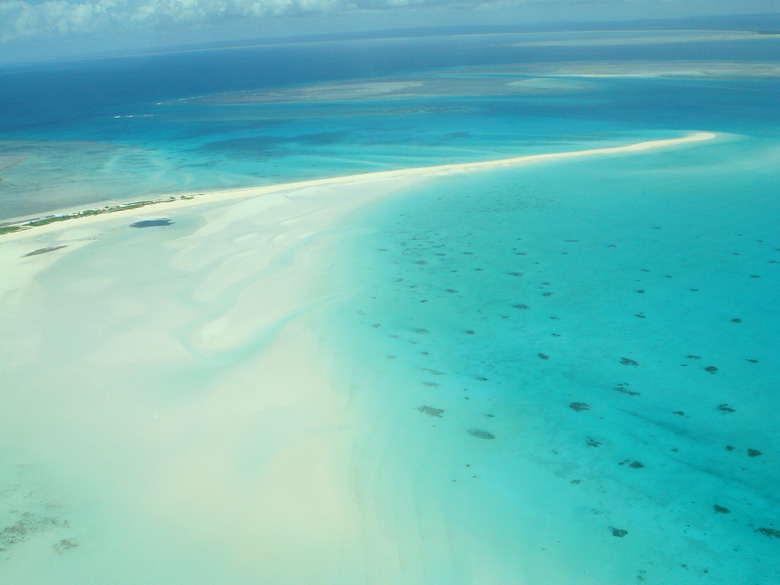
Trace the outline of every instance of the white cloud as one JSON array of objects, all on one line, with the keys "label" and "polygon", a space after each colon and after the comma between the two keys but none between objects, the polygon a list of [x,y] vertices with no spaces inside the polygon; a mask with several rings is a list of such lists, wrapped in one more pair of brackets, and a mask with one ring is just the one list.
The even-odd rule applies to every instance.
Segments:
[{"label": "white cloud", "polygon": [[[518,19],[543,17],[548,20],[559,20],[564,14],[566,18],[653,17],[667,17],[672,6],[676,14],[715,14],[733,10],[733,0],[223,0],[0,0],[0,42],[48,37],[66,37],[97,32],[116,35],[142,31],[158,31],[166,34],[176,30],[224,23],[249,22],[267,17],[300,15],[321,13],[348,14],[375,12],[409,6],[460,8],[461,22],[469,24],[469,17],[462,16],[472,10],[474,15],[491,12],[491,22],[510,24]],[[749,13],[766,6],[766,13],[777,0],[743,0],[740,9]]]},{"label": "white cloud", "polygon": [[74,1],[56,0],[37,2],[26,0],[0,0],[0,40],[8,40],[21,37],[64,35],[95,32],[110,27],[124,28],[211,24],[224,19],[247,19],[271,16],[326,12],[351,11],[362,8],[388,8],[417,3],[424,0],[78,0]]}]

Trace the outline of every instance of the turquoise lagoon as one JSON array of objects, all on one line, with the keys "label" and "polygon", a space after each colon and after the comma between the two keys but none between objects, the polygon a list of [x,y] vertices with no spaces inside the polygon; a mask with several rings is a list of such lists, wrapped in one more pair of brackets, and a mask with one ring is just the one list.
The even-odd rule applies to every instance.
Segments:
[{"label": "turquoise lagoon", "polygon": [[[776,567],[772,529],[775,525],[777,462],[767,455],[778,447],[774,418],[776,374],[773,365],[780,316],[772,301],[780,284],[778,269],[776,171],[764,162],[777,156],[776,146],[727,137],[686,150],[552,162],[521,168],[442,179],[368,212],[360,221],[365,232],[352,245],[361,250],[351,280],[361,293],[351,301],[353,335],[369,340],[363,361],[386,364],[369,376],[388,395],[386,408],[405,408],[419,418],[404,430],[409,454],[423,435],[432,445],[415,461],[416,481],[427,489],[430,500],[448,502],[448,512],[490,542],[497,537],[507,556],[512,549],[537,551],[533,562],[514,568],[532,582],[630,583],[771,582]],[[545,571],[558,563],[558,575]]]},{"label": "turquoise lagoon", "polygon": [[[340,292],[324,311],[317,333],[330,350],[364,428],[365,457],[355,463],[354,487],[389,525],[409,584],[771,584],[777,574],[779,445],[776,423],[780,318],[776,302],[780,278],[780,158],[777,79],[778,43],[772,38],[631,46],[511,47],[520,37],[502,35],[354,41],[134,57],[2,71],[15,85],[3,98],[18,109],[4,117],[0,138],[0,216],[6,219],[123,200],[390,169],[620,145],[708,130],[719,134],[711,141],[661,150],[544,162],[535,165],[434,178],[352,215],[336,233],[327,271]],[[194,552],[159,534],[149,541],[159,548],[146,566],[142,531],[120,512],[77,497],[80,479],[31,464],[8,443],[0,498],[5,565],[20,584],[37,555],[56,553],[69,564],[52,581],[133,582],[259,582],[206,550]],[[195,211],[183,211],[159,231],[133,230],[72,253],[41,276],[43,284],[93,278],[119,256],[152,257],[160,243],[185,238],[201,225]],[[196,375],[167,378],[163,367],[138,376],[165,393],[167,409],[186,409],[203,385]],[[380,568],[367,563],[316,583],[385,583]],[[24,96],[65,82],[53,109],[32,110]],[[165,255],[127,283],[166,278]],[[95,560],[96,544],[124,534],[137,548],[110,545],[108,558]],[[51,314],[58,336],[86,325]],[[70,372],[64,360],[55,371],[31,377],[45,381]],[[616,64],[647,75],[635,77],[612,76]],[[259,344],[230,359],[249,360]],[[260,582],[289,583],[282,572]],[[107,77],[121,92],[100,90]],[[216,71],[212,78],[200,74],[204,62]],[[31,485],[42,495],[24,503]]]}]

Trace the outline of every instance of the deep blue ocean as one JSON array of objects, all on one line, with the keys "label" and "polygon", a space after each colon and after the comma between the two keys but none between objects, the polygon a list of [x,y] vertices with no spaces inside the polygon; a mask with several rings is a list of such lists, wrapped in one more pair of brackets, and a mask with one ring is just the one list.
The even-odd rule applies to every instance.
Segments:
[{"label": "deep blue ocean", "polygon": [[[558,160],[513,168],[436,177],[357,213],[340,226],[329,271],[346,284],[317,335],[354,377],[349,400],[372,405],[365,417],[381,460],[357,462],[356,490],[381,476],[382,493],[370,493],[364,505],[379,517],[391,519],[389,533],[414,535],[396,546],[405,552],[423,542],[442,557],[411,558],[406,585],[776,585],[780,571],[780,437],[777,430],[780,330],[780,40],[775,38],[646,44],[512,46],[522,35],[463,35],[298,43],[142,55],[9,67],[0,71],[0,220],[124,200],[393,169],[626,145],[704,131],[718,133],[713,140],[665,149]],[[371,569],[376,551],[349,583],[388,583]],[[189,216],[171,226],[170,237],[184,236],[199,221]],[[391,521],[408,516],[409,501],[416,505],[414,530]],[[68,265],[50,273],[67,282]],[[131,236],[112,240],[120,251]],[[328,575],[311,585],[335,585]],[[199,583],[221,582],[207,573]]]},{"label": "deep blue ocean", "polygon": [[10,67],[0,70],[0,152],[4,167],[24,159],[0,174],[0,219],[109,200],[125,200],[174,192],[249,185],[439,163],[480,160],[555,149],[563,143],[594,143],[625,134],[628,140],[637,135],[703,129],[771,136],[778,124],[777,77],[589,78],[587,86],[574,91],[517,93],[513,95],[475,95],[472,90],[399,99],[393,96],[344,101],[332,98],[309,101],[237,104],[191,98],[306,87],[320,83],[390,80],[448,74],[467,68],[509,68],[514,80],[535,77],[524,65],[607,62],[778,62],[778,40],[771,39],[627,46],[576,46],[512,47],[516,35],[464,35],[460,36],[318,42],[141,55]]}]

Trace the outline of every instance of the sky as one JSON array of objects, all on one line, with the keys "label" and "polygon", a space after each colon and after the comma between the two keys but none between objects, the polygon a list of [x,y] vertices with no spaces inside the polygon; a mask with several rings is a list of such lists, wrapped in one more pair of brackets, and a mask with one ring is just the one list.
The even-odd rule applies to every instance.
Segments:
[{"label": "sky", "polygon": [[166,46],[246,39],[259,40],[285,36],[346,33],[374,30],[439,26],[514,24],[521,26],[573,22],[722,15],[734,13],[747,14],[780,12],[777,0],[593,0],[0,0],[0,63],[104,52],[112,53]]}]

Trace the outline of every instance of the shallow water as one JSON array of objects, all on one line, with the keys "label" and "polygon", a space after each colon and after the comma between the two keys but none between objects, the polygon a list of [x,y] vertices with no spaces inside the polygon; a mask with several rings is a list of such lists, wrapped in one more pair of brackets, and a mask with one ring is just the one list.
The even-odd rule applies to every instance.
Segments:
[{"label": "shallow water", "polygon": [[[353,242],[361,259],[348,279],[361,283],[351,305],[356,337],[373,339],[367,360],[387,363],[378,383],[428,434],[394,438],[398,445],[428,443],[417,469],[422,501],[438,500],[450,510],[449,522],[467,524],[488,548],[507,552],[493,563],[529,583],[543,574],[546,583],[586,582],[769,583],[779,568],[773,558],[779,468],[772,454],[780,447],[774,422],[777,377],[772,356],[780,341],[780,315],[772,301],[780,284],[780,242],[777,238],[777,171],[761,162],[778,155],[774,144],[749,139],[728,137],[686,150],[556,162],[503,171],[446,178],[374,209],[363,219],[373,229]],[[543,555],[573,559],[556,574]],[[509,554],[512,548],[538,553],[533,562]],[[398,361],[410,370],[396,380]]]},{"label": "shallow water", "polygon": [[[773,365],[780,329],[776,301],[780,271],[777,80],[771,79],[589,79],[575,90],[493,96],[471,95],[229,105],[214,93],[301,87],[319,81],[410,76],[417,81],[452,73],[438,68],[470,65],[469,76],[498,74],[479,67],[543,61],[699,58],[777,60],[776,41],[621,48],[507,48],[487,38],[386,41],[331,46],[319,59],[344,58],[351,66],[315,71],[303,67],[322,46],[211,52],[219,76],[200,80],[197,54],[106,61],[2,74],[28,82],[14,87],[18,117],[4,119],[0,147],[0,218],[104,201],[389,169],[625,144],[702,130],[721,132],[715,140],[665,150],[553,161],[516,168],[438,177],[351,216],[339,228],[309,236],[267,264],[256,251],[264,240],[261,219],[234,207],[235,233],[207,227],[201,213],[219,216],[218,205],[154,214],[148,229],[130,229],[131,222],[100,233],[74,227],[66,248],[48,236],[14,254],[48,266],[26,290],[8,297],[3,323],[3,439],[0,443],[0,574],[10,582],[87,583],[189,582],[194,583],[328,583],[481,584],[770,583],[777,572],[778,437],[774,422],[778,377]],[[332,241],[305,290],[320,302],[266,322],[259,318],[294,270],[309,241]],[[73,83],[55,109],[30,110],[18,96],[66,78]],[[271,340],[304,347],[319,359],[296,364],[276,384],[262,384],[275,361],[289,360]],[[78,93],[107,75],[129,90],[125,96]],[[327,385],[313,399],[305,393],[309,369]],[[210,342],[234,313],[229,346]],[[255,74],[270,50],[278,57],[266,78]],[[291,340],[282,333],[303,314],[306,326]],[[294,453],[288,468],[272,465],[276,452]],[[180,68],[179,80],[164,77],[172,62]],[[391,63],[377,67],[391,47]]]},{"label": "shallow water", "polygon": [[[583,148],[613,139],[628,142],[646,136],[668,137],[670,132],[700,130],[770,134],[779,126],[777,76],[740,77],[740,63],[752,71],[755,62],[776,64],[780,57],[777,39],[621,47],[512,47],[517,35],[414,38],[285,45],[104,59],[0,69],[0,220],[111,200],[137,200],[156,195],[265,184],[386,169],[491,159],[524,154]],[[635,62],[641,70],[643,59],[655,64],[656,73],[667,64],[729,61],[728,74],[712,80],[711,75],[670,78],[548,78],[543,67]],[[362,100],[323,99],[323,84],[398,82],[430,84],[438,90],[410,95],[367,93]],[[277,95],[281,92],[303,92],[305,99],[277,102],[244,100],[247,95]],[[496,96],[477,89],[499,78],[519,86],[496,85]]]}]

